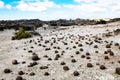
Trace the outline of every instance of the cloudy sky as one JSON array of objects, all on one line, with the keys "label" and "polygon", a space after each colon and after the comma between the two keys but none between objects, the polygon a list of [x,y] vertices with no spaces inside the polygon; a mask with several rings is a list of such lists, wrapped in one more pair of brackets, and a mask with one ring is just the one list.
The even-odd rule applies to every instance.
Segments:
[{"label": "cloudy sky", "polygon": [[23,19],[34,19],[49,20],[53,20],[62,18],[63,19],[67,19],[84,18],[112,18],[119,17],[120,19],[120,0],[0,0],[0,20],[6,20]]}]

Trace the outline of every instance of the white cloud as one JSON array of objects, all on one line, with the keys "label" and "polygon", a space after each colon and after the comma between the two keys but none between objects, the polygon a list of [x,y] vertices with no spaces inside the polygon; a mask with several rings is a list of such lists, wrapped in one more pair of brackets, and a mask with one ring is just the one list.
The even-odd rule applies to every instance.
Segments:
[{"label": "white cloud", "polygon": [[0,8],[3,8],[4,6],[4,2],[0,1]]},{"label": "white cloud", "polygon": [[95,2],[97,0],[74,0],[75,2],[80,3],[82,2],[89,3]]},{"label": "white cloud", "polygon": [[12,6],[8,4],[4,6],[8,9],[11,9],[12,7]]},{"label": "white cloud", "polygon": [[72,4],[68,5],[64,5],[64,7],[69,8],[80,11],[85,12],[94,12],[92,13],[97,12],[106,12],[119,11],[120,9],[120,0],[114,0],[116,1],[110,0],[105,1],[107,0],[73,0],[79,4],[75,5]]},{"label": "white cloud", "polygon": [[0,8],[12,9],[11,8],[13,7],[11,5],[7,4],[6,4],[2,1],[0,1]]},{"label": "white cloud", "polygon": [[42,2],[39,1],[39,0],[25,1],[21,0],[17,6],[15,7],[18,9],[22,11],[44,11],[48,9],[49,8],[55,8],[53,7],[59,8],[60,6],[55,4],[54,2],[51,2],[47,0],[45,0]]},{"label": "white cloud", "polygon": [[65,6],[63,7],[70,8],[79,12],[79,11],[82,12],[103,12],[107,9],[103,8],[102,8],[93,4],[89,5],[85,4],[87,5],[63,5]]}]

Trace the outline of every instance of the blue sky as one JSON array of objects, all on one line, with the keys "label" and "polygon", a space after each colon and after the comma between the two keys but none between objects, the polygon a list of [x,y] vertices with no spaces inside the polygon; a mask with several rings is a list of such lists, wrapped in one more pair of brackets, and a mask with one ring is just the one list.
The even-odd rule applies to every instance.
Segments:
[{"label": "blue sky", "polygon": [[24,19],[33,19],[50,20],[54,20],[62,18],[63,19],[68,19],[85,18],[89,19],[92,18],[111,18],[120,17],[120,0],[0,0],[0,20],[7,20]]}]

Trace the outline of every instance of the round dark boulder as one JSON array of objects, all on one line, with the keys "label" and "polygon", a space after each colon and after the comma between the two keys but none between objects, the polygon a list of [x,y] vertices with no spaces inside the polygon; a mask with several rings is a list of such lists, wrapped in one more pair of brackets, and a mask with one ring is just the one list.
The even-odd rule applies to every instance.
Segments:
[{"label": "round dark boulder", "polygon": [[87,63],[87,67],[91,68],[92,67],[93,67],[92,63]]},{"label": "round dark boulder", "polygon": [[78,71],[74,71],[73,74],[75,76],[79,76],[80,75]]},{"label": "round dark boulder", "polygon": [[25,73],[23,71],[19,71],[18,73],[19,75],[23,75]]},{"label": "round dark boulder", "polygon": [[49,76],[50,74],[47,72],[44,73],[45,76]]},{"label": "round dark boulder", "polygon": [[103,65],[100,65],[100,69],[103,70],[107,68]]},{"label": "round dark boulder", "polygon": [[10,73],[12,71],[9,69],[4,69],[4,73]]},{"label": "round dark boulder", "polygon": [[63,70],[68,71],[69,69],[69,67],[68,66],[65,66],[64,65]]},{"label": "round dark boulder", "polygon": [[12,63],[14,65],[18,64],[18,61],[17,60],[13,60]]},{"label": "round dark boulder", "polygon": [[33,61],[36,61],[40,59],[38,56],[39,55],[33,55],[32,58]]},{"label": "round dark boulder", "polygon": [[24,80],[21,76],[17,76],[16,79],[17,80]]}]

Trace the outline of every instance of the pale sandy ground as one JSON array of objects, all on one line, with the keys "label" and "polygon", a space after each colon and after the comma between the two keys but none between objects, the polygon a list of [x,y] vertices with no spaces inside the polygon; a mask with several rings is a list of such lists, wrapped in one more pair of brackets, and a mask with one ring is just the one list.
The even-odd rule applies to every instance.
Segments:
[{"label": "pale sandy ground", "polygon": [[[22,76],[22,77],[27,80],[120,80],[120,75],[116,74],[115,71],[116,67],[120,67],[120,63],[117,62],[120,60],[120,51],[119,46],[114,46],[115,42],[120,44],[120,34],[109,37],[102,37],[102,34],[111,31],[115,30],[119,28],[120,30],[120,22],[116,22],[118,23],[114,23],[106,25],[99,25],[89,26],[91,25],[83,26],[71,26],[64,30],[62,30],[56,29],[58,30],[51,29],[43,30],[43,28],[39,28],[38,32],[43,36],[44,41],[40,41],[40,44],[37,39],[40,39],[40,37],[35,37],[27,39],[11,41],[11,36],[16,31],[12,30],[6,30],[2,32],[0,32],[0,80],[4,79],[5,80],[15,80],[18,75],[18,71],[22,71],[26,73]],[[112,40],[113,41],[113,45],[110,49],[114,52],[114,56],[110,56],[110,60],[105,60],[104,57],[105,56],[104,51],[109,50],[104,46],[108,43],[103,42],[108,40],[109,44]],[[29,50],[33,50],[40,58],[40,60],[36,61],[39,64],[33,67],[27,67],[30,62],[33,62],[31,58],[32,54],[33,53],[28,53]],[[53,44],[53,46],[49,45],[52,43],[51,37],[58,38],[62,38],[64,35],[64,39]],[[66,64],[70,69],[71,70],[65,71],[63,69],[63,65],[59,65],[63,60]],[[96,36],[103,38],[101,39],[102,43],[101,44],[97,43],[94,42],[94,37]],[[88,52],[92,55],[90,55],[91,59],[81,58],[81,55],[86,54],[86,52]],[[56,53],[53,52],[56,50],[58,50],[60,55],[62,56],[57,60],[54,60]],[[5,68],[8,68],[12,70],[12,72],[7,74],[3,73]],[[11,61],[15,59],[17,59],[19,63],[18,65],[13,65]],[[46,66],[47,64],[49,68],[44,70],[40,70],[40,66]],[[99,67],[100,65],[104,65],[105,65],[107,69],[103,70],[99,69]],[[90,68],[86,66],[88,62],[92,63],[94,67]],[[72,72],[77,71],[81,74],[78,76],[74,76]],[[89,39],[95,43],[92,45],[88,45],[84,42],[90,42]],[[52,58],[52,61],[48,61],[47,58],[42,57],[45,55],[48,55],[48,57]],[[74,56],[73,59],[76,59],[77,63],[72,63],[71,60],[71,56]],[[82,43],[84,47],[78,47],[78,44],[75,44],[75,42]],[[83,41],[81,38],[79,42],[78,39],[79,41],[79,36],[84,36],[85,38]],[[50,73],[50,75],[48,76],[44,76],[45,71]],[[33,76],[29,76],[30,72],[34,72],[36,74]],[[45,39],[50,41],[50,43],[44,44]],[[66,42],[69,44],[67,45],[63,45],[62,41]],[[54,49],[53,48],[54,46],[58,47],[59,45],[60,49]],[[46,47],[38,46],[38,44],[46,45]],[[75,35],[70,40],[69,35]],[[51,50],[47,51],[44,50],[47,48],[51,48]],[[98,48],[94,48],[94,44],[98,45]],[[80,52],[80,54],[75,54],[76,50]],[[78,49],[83,48],[84,50],[83,52]],[[62,55],[61,54],[62,51],[65,51],[64,55]],[[30,40],[34,40],[34,42],[30,43],[29,42]],[[27,62],[23,65],[22,63],[23,61]],[[75,50],[72,46],[76,46]],[[99,51],[99,53],[95,53],[95,51]],[[96,63],[97,63],[101,64],[96,66]],[[35,48],[31,49],[31,47],[32,46]],[[73,43],[69,42],[73,40]],[[66,48],[69,47],[67,51]],[[26,50],[22,49],[26,48]],[[27,42],[26,43],[26,44],[23,43]],[[34,43],[37,42],[37,44]],[[110,31],[105,31],[108,30]],[[86,36],[89,35],[88,37]]]}]

